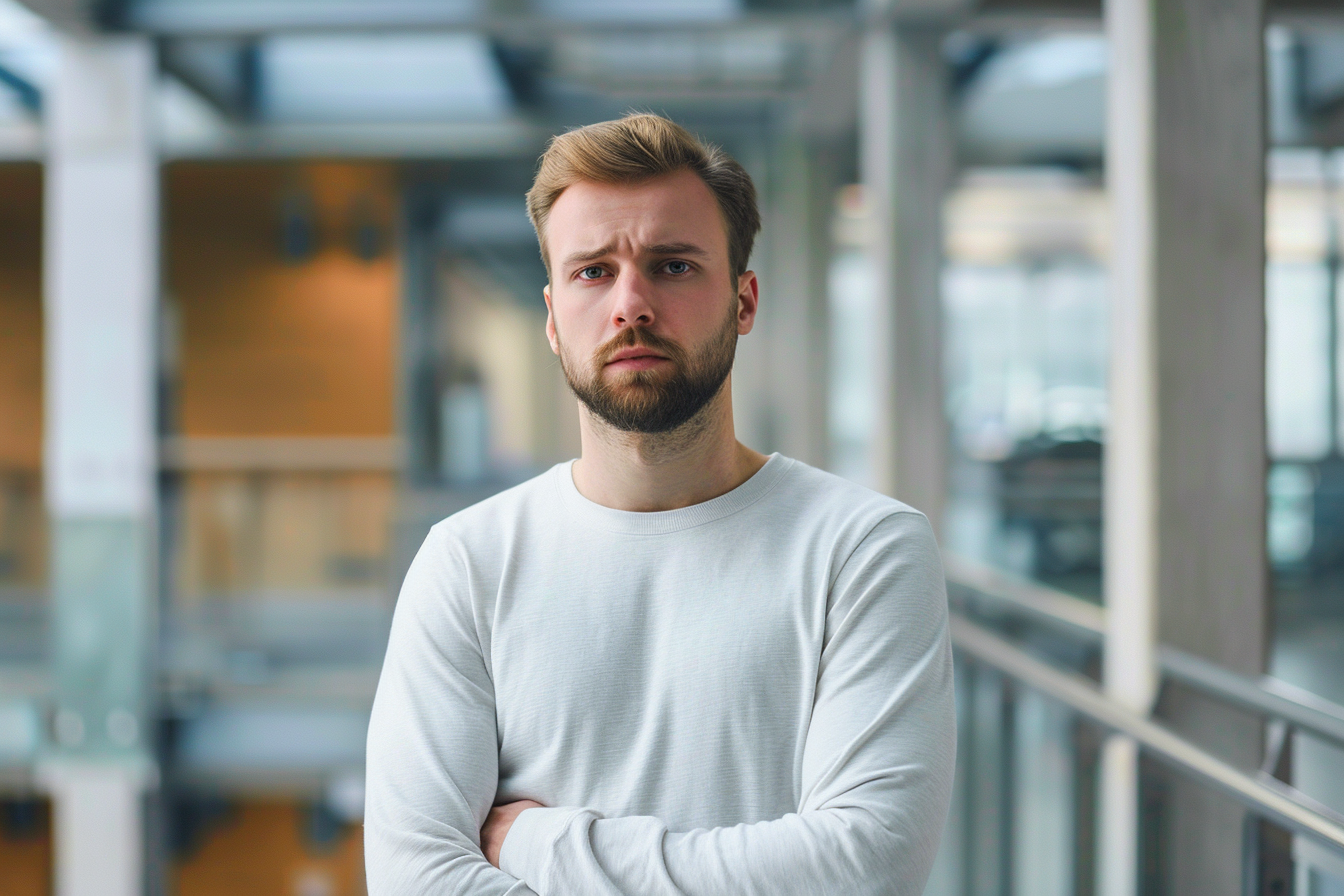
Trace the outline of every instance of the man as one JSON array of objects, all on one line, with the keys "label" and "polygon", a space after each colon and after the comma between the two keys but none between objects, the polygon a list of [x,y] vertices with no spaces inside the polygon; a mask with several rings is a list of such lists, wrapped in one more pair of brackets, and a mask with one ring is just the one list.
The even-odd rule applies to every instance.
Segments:
[{"label": "man", "polygon": [[758,305],[757,277],[745,268],[760,221],[750,180],[738,164],[662,117],[635,115],[558,136],[545,154],[527,202],[548,270],[546,334],[579,401],[582,456],[436,524],[416,557],[401,592],[368,737],[366,859],[370,894],[629,894],[920,894],[935,852],[949,799],[955,736],[944,586],[936,545],[925,517],[909,507],[779,455],[767,458],[734,439],[730,382],[736,339],[751,330]]}]

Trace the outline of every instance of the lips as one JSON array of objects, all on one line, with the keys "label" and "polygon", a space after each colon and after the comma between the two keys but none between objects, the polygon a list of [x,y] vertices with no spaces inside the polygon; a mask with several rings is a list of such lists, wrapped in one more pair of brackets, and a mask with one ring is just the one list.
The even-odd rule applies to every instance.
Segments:
[{"label": "lips", "polygon": [[639,360],[646,361],[667,360],[664,356],[646,348],[636,346],[621,349],[613,353],[608,359],[606,365],[626,361],[634,361]]}]

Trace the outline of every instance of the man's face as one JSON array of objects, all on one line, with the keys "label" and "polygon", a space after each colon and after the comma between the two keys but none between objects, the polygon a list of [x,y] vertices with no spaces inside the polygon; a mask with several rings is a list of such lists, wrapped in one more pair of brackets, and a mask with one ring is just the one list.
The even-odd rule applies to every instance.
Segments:
[{"label": "man's face", "polygon": [[579,182],[567,188],[551,208],[546,231],[552,282],[545,291],[548,310],[547,335],[573,391],[594,414],[620,430],[647,433],[666,432],[688,421],[719,392],[731,371],[737,337],[751,330],[757,305],[757,280],[752,272],[734,277],[729,264],[726,228],[712,193],[694,172],[682,171],[636,184],[614,185]]}]

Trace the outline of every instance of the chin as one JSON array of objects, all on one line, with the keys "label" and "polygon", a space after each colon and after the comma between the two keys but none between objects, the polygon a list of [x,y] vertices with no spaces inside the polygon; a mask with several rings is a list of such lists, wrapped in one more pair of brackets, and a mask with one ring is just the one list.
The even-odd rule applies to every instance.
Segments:
[{"label": "chin", "polygon": [[650,370],[620,372],[612,375],[607,379],[607,387],[612,390],[628,390],[637,392],[656,387],[669,379],[674,374]]}]

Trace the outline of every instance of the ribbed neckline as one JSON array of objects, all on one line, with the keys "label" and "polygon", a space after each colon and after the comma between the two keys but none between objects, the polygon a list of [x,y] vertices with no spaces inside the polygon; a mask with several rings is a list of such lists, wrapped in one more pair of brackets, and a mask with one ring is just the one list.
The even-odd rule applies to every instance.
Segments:
[{"label": "ribbed neckline", "polygon": [[575,521],[616,533],[638,535],[664,534],[683,530],[721,519],[745,509],[765,496],[781,479],[795,462],[775,452],[754,475],[733,490],[710,500],[683,508],[665,511],[641,512],[619,510],[601,505],[584,497],[575,486],[572,475],[572,461],[560,463],[551,469],[550,475],[568,512]]}]

